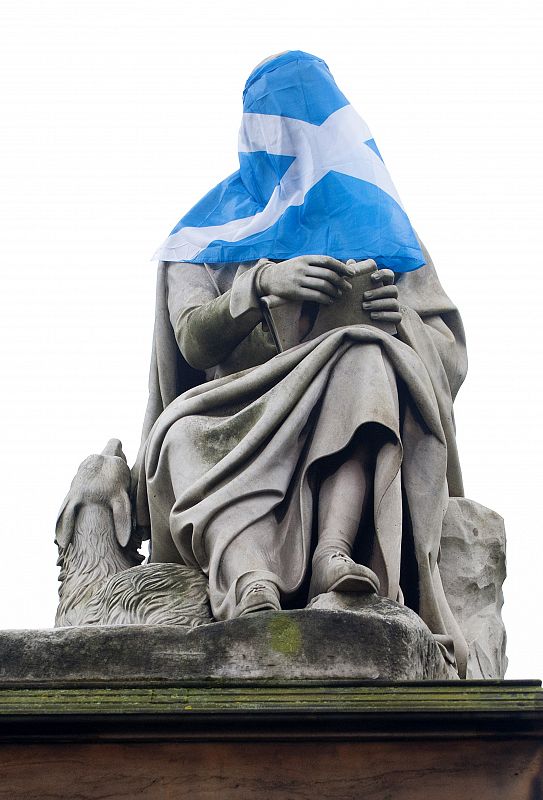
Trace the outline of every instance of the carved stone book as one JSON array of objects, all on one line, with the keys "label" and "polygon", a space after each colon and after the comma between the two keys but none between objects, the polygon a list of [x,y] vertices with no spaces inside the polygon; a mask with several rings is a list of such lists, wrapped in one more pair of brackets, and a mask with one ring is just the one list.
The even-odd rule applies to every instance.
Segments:
[{"label": "carved stone book", "polygon": [[370,325],[393,335],[396,333],[396,326],[391,323],[371,319],[370,312],[363,309],[364,293],[370,289],[379,287],[383,283],[370,280],[375,269],[373,265],[362,269],[351,279],[352,291],[346,291],[329,306],[313,302],[299,302],[291,301],[272,295],[262,297],[265,320],[274,338],[278,350],[282,352],[298,344],[315,338],[324,333],[339,327],[360,324]]}]

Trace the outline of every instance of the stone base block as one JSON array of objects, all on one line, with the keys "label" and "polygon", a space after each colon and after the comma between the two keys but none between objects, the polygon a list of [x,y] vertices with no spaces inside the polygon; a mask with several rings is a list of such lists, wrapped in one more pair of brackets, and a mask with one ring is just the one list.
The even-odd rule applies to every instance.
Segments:
[{"label": "stone base block", "polygon": [[192,800],[308,800],[392,800],[540,800],[543,783],[543,698],[539,682],[458,682],[424,683],[308,685],[263,683],[228,686],[74,689],[0,689],[0,799],[97,800],[165,800],[188,797]]},{"label": "stone base block", "polygon": [[221,623],[214,623],[193,629],[166,625],[92,626],[29,631],[0,631],[1,682],[5,685],[23,682],[27,685],[53,682],[64,685],[83,681],[87,684],[139,681],[146,685],[156,682],[177,681],[300,679],[313,680],[440,680],[457,678],[456,672],[447,664],[427,627],[418,616],[405,607],[374,595],[343,595],[336,597],[332,593],[318,597],[310,609],[260,613]]}]

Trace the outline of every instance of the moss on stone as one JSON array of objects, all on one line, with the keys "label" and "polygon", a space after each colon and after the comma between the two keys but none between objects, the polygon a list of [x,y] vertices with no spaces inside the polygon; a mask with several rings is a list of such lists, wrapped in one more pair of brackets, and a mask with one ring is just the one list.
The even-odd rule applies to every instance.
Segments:
[{"label": "moss on stone", "polygon": [[274,651],[287,655],[295,655],[299,653],[302,645],[302,637],[299,625],[289,617],[277,616],[272,618],[269,624],[269,629],[271,637],[271,647]]},{"label": "moss on stone", "polygon": [[[385,716],[398,713],[423,714],[477,713],[511,715],[532,715],[540,720],[543,716],[543,691],[537,682],[481,682],[474,683],[412,684],[341,685],[337,686],[286,684],[280,686],[271,684],[234,686],[177,686],[146,688],[127,687],[93,688],[4,688],[0,689],[0,720],[10,717],[32,716],[39,717],[62,714],[85,714],[98,715],[227,713],[243,711],[265,711],[275,713],[284,711],[380,714]],[[276,641],[280,648],[290,648],[296,645],[296,633],[277,631]]]}]

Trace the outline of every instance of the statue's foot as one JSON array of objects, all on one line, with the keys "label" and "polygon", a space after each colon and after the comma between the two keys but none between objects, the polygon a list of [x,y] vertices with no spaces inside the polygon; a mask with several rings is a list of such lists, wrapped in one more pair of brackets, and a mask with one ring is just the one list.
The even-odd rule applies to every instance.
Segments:
[{"label": "statue's foot", "polygon": [[276,585],[271,581],[261,580],[263,581],[256,581],[248,585],[236,607],[234,616],[239,617],[252,613],[264,611],[277,611],[281,610],[279,591]]},{"label": "statue's foot", "polygon": [[369,568],[356,562],[344,553],[338,551],[325,558],[314,560],[312,575],[309,593],[309,599],[323,593],[335,591],[339,592],[378,593],[380,588],[380,583],[376,574]]}]

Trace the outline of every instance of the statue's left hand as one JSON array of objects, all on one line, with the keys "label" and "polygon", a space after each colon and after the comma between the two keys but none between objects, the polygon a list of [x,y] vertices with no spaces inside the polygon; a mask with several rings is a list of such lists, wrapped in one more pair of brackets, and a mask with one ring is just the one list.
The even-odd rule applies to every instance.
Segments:
[{"label": "statue's left hand", "polygon": [[372,281],[376,284],[374,288],[365,292],[363,306],[364,310],[369,311],[371,319],[385,322],[389,322],[397,325],[402,321],[402,315],[398,299],[398,290],[394,283],[394,272],[389,269],[379,269],[371,274]]}]

